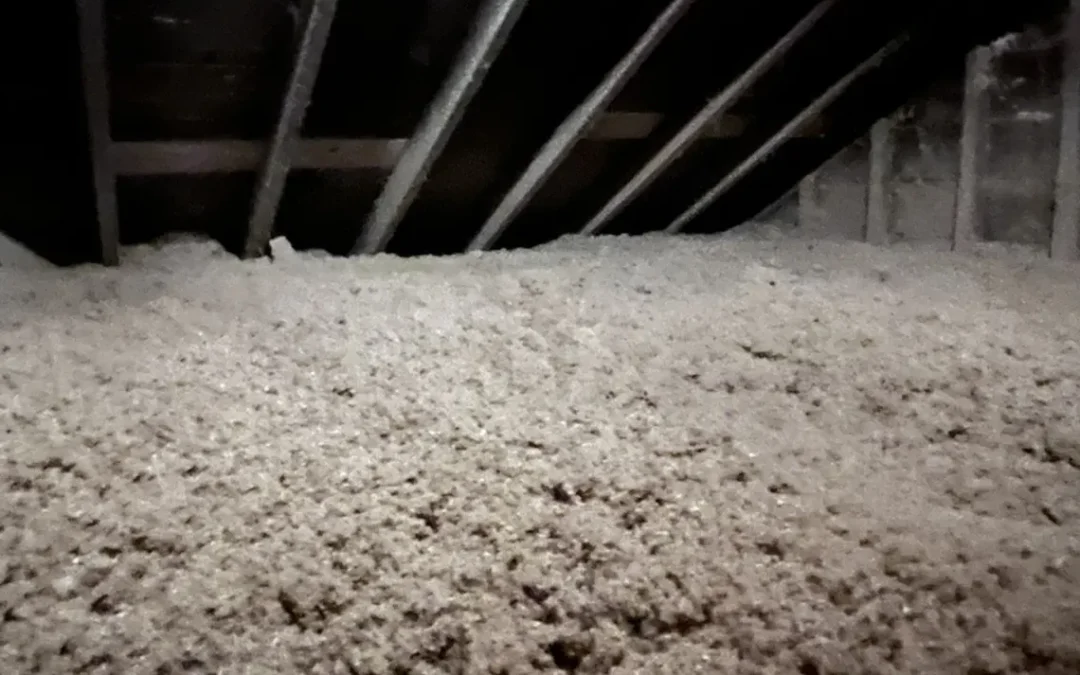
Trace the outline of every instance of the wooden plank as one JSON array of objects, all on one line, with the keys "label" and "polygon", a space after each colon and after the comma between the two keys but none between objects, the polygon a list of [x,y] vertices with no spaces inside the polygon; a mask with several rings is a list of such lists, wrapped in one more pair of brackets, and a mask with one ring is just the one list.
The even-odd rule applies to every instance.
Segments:
[{"label": "wooden plank", "polygon": [[894,154],[893,141],[894,119],[890,116],[878,120],[872,127],[870,134],[869,169],[867,196],[867,214],[864,240],[868,243],[879,246],[887,245],[890,240],[892,163]]},{"label": "wooden plank", "polygon": [[117,174],[127,176],[229,173],[256,170],[266,151],[266,143],[246,140],[217,140],[213,141],[172,141],[116,142],[113,147],[113,155]]},{"label": "wooden plank", "polygon": [[[258,171],[268,151],[268,142],[254,140],[221,139],[217,140],[113,141],[112,158],[115,174],[129,176],[199,174]],[[409,139],[360,139],[316,138],[296,140],[292,162],[292,169],[360,170],[393,168]],[[641,140],[647,138],[661,121],[662,115],[649,112],[614,112],[603,115],[588,135],[589,141],[608,142]],[[722,139],[737,137],[747,125],[741,118],[729,115],[711,124],[705,134],[705,138]],[[817,134],[815,124],[809,124],[805,135]]]},{"label": "wooden plank", "polygon": [[979,205],[979,191],[980,179],[985,166],[987,143],[985,118],[987,110],[986,90],[991,66],[991,50],[987,47],[981,46],[969,53],[967,61],[962,119],[963,124],[960,143],[960,162],[956,198],[955,216],[952,237],[952,250],[962,252],[970,251],[983,237],[983,225]]},{"label": "wooden plank", "polygon": [[582,228],[581,235],[593,235],[607,224],[641,194],[694,143],[713,120],[729,111],[734,104],[741,98],[772,68],[777,65],[796,43],[815,26],[834,4],[836,0],[824,0],[819,3],[766,52],[734,81],[718,93],[651,158]]},{"label": "wooden plank", "polygon": [[[225,173],[257,171],[267,155],[268,143],[261,141],[239,140],[213,140],[209,141],[166,141],[114,142],[113,152],[116,174],[130,176]],[[320,169],[341,170],[388,169],[394,166],[408,139],[309,139],[297,142],[292,159],[292,169]]]},{"label": "wooden plank", "polygon": [[1063,78],[1061,84],[1061,130],[1055,192],[1055,207],[1050,246],[1050,258],[1058,260],[1076,260],[1080,255],[1080,0],[1072,0],[1066,31],[1064,50]]},{"label": "wooden plank", "polygon": [[301,37],[275,129],[257,182],[244,253],[248,257],[256,257],[265,254],[273,233],[273,226],[307,108],[310,102],[323,54],[330,32],[338,0],[308,0],[308,9]]},{"label": "wooden plank", "polygon": [[461,57],[428,110],[379,196],[354,248],[354,253],[375,253],[383,250],[391,238],[398,223],[414,200],[423,182],[463,116],[467,107],[479,89],[487,72],[504,45],[527,4],[527,0],[489,0],[480,15],[474,31],[467,42]]},{"label": "wooden plank", "polygon": [[98,230],[102,263],[109,266],[119,265],[119,229],[115,177],[110,152],[111,148],[109,84],[107,64],[104,0],[77,0],[78,28],[81,72],[87,115]]},{"label": "wooden plank", "polygon": [[908,41],[906,35],[888,43],[837,81],[799,113],[741,163],[676,218],[664,231],[669,234],[678,233],[691,221],[700,215],[720,197],[759,166],[779,148],[797,135],[806,125],[819,116],[857,80],[880,65]]}]

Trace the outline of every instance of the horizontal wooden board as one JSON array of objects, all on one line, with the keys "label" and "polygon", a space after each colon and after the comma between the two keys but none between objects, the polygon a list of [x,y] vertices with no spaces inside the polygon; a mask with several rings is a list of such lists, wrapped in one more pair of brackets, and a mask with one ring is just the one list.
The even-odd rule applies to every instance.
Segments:
[{"label": "horizontal wooden board", "polygon": [[[112,151],[117,172],[122,175],[136,176],[227,173],[254,171],[261,166],[267,147],[267,142],[245,140],[216,140],[212,141],[170,141],[122,142],[114,144]],[[297,169],[361,169],[368,168],[387,169],[392,167],[405,143],[405,139],[314,139],[298,142],[291,165]]]},{"label": "horizontal wooden board", "polygon": [[[122,141],[112,144],[112,156],[118,174],[134,176],[225,173],[254,171],[261,165],[268,144],[264,141],[230,139],[224,140]],[[407,139],[351,139],[317,138],[297,142],[292,166],[297,169],[353,170],[358,169],[388,169],[393,167]],[[658,113],[615,113],[603,114],[588,135],[590,141],[633,141],[647,139],[663,120]],[[718,139],[738,137],[746,127],[745,121],[736,116],[726,116],[710,124],[705,133],[706,138]]]}]

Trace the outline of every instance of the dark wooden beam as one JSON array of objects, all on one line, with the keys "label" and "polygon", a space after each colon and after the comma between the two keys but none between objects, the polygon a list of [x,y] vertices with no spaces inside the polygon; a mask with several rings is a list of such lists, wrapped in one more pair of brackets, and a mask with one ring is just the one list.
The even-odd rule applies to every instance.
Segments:
[{"label": "dark wooden beam", "polygon": [[102,263],[111,266],[119,264],[119,230],[114,168],[111,153],[110,104],[104,5],[104,0],[77,0],[78,30],[82,81],[87,115],[96,211]]},{"label": "dark wooden beam", "polygon": [[[113,147],[116,174],[128,176],[227,173],[255,171],[263,164],[268,144],[262,141],[240,140],[214,140],[210,141],[164,141],[116,142]],[[295,143],[291,164],[292,169],[322,169],[333,170],[388,169],[393,167],[407,139],[307,139]]]}]

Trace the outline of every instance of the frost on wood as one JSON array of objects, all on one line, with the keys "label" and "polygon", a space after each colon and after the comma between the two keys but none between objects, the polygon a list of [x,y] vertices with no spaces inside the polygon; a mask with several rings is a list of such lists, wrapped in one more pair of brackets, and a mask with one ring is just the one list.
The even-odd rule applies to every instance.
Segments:
[{"label": "frost on wood", "polygon": [[0,514],[0,672],[517,673],[1016,673],[1036,661],[1045,673],[1080,673],[1079,504],[1080,306],[1074,270],[1008,251],[984,259],[843,243],[799,242],[748,230],[742,238],[565,239],[539,251],[428,259],[322,259],[296,252],[292,264],[241,263],[212,246],[136,247],[120,269],[89,268],[31,273],[0,269]]}]

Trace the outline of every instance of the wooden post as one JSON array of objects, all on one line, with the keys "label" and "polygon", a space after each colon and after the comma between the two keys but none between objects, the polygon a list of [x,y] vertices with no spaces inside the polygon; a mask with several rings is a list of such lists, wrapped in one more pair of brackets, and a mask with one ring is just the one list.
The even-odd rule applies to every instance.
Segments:
[{"label": "wooden post", "polygon": [[804,177],[798,184],[797,223],[797,227],[801,229],[807,229],[817,224],[817,217],[819,213],[818,202],[818,172],[816,171]]},{"label": "wooden post", "polygon": [[87,114],[97,221],[102,263],[111,266],[119,265],[119,231],[115,173],[111,153],[110,108],[104,0],[77,0],[78,30],[82,81]]},{"label": "wooden post", "polygon": [[1061,86],[1061,128],[1058,165],[1055,189],[1055,210],[1051,233],[1050,258],[1058,260],[1076,260],[1080,255],[1080,0],[1072,0],[1066,31],[1065,53]]},{"label": "wooden post", "polygon": [[879,120],[873,125],[870,135],[869,168],[866,224],[864,239],[867,243],[878,246],[886,246],[890,241],[891,202],[891,181],[893,154],[893,137],[894,121],[892,117],[886,117]]},{"label": "wooden post", "polygon": [[963,125],[960,146],[960,162],[957,188],[954,227],[952,237],[952,250],[960,252],[968,252],[984,237],[984,229],[979,208],[978,189],[987,149],[986,90],[990,75],[991,53],[989,47],[981,46],[969,53],[966,70],[962,120]]}]

